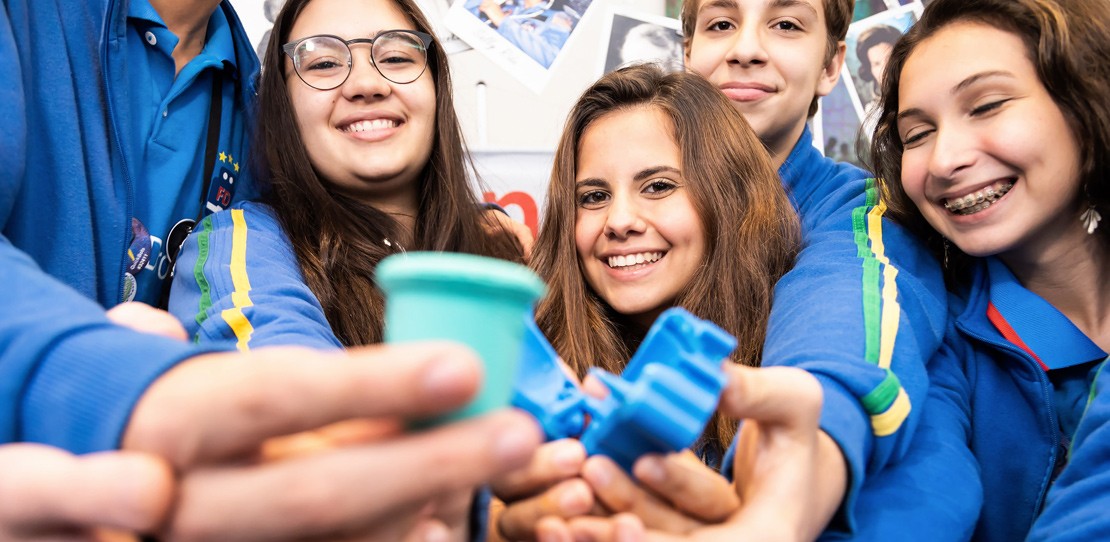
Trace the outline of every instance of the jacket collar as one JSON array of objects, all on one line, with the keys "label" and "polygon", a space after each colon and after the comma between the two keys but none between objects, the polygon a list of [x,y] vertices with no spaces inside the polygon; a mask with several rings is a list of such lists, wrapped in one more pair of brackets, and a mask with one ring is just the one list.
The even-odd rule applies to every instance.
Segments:
[{"label": "jacket collar", "polygon": [[958,323],[983,338],[995,343],[1007,342],[1020,348],[1028,354],[1046,371],[1064,368],[1106,358],[1107,354],[1096,345],[1064,315],[1041,297],[1022,286],[1010,270],[998,258],[990,258],[974,269],[971,289],[967,307],[957,318]]}]

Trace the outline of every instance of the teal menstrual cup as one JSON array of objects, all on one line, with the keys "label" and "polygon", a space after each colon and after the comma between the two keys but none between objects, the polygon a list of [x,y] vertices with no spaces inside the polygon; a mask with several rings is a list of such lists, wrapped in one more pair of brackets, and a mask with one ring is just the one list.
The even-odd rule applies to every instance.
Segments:
[{"label": "teal menstrual cup", "polygon": [[425,340],[450,340],[468,345],[482,358],[485,370],[482,387],[473,401],[458,411],[429,422],[436,423],[474,416],[509,405],[525,331],[525,322],[535,302],[546,290],[544,283],[527,267],[511,262],[468,254],[431,252],[409,252],[390,256],[380,262],[376,270],[376,280],[385,295],[385,341],[391,343]]}]

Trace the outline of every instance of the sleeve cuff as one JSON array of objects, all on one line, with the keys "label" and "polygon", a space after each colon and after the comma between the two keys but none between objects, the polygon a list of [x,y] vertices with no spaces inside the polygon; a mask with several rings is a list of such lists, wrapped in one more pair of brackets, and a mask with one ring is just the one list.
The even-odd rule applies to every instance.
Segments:
[{"label": "sleeve cuff", "polygon": [[855,529],[855,515],[853,510],[865,477],[864,458],[869,456],[871,444],[871,436],[868,418],[857,398],[848,390],[834,381],[819,374],[815,374],[821,384],[824,395],[820,423],[820,428],[834,440],[843,454],[848,470],[848,481],[847,490],[840,508],[834,516],[826,531],[852,533]]},{"label": "sleeve cuff", "polygon": [[202,348],[176,340],[133,331],[106,323],[91,325],[77,329],[61,339],[46,355],[36,374],[29,382],[22,405],[23,439],[53,445],[78,454],[118,448],[134,406],[150,385],[165,372],[188,358],[224,348]]}]

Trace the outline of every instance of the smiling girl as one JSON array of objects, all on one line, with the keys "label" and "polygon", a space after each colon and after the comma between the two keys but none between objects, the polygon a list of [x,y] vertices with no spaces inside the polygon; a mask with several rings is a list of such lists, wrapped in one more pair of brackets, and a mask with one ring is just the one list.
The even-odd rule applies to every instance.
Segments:
[{"label": "smiling girl", "polygon": [[170,308],[198,341],[236,341],[239,348],[291,343],[322,347],[370,344],[382,341],[383,299],[372,278],[379,260],[405,250],[459,251],[520,261],[522,249],[478,204],[468,178],[468,161],[453,103],[447,60],[421,12],[411,0],[290,0],[276,19],[261,81],[257,144],[265,158],[264,204],[247,203],[204,220],[183,247]]},{"label": "smiling girl", "polygon": [[980,464],[984,504],[976,529],[976,539],[1023,540],[1041,509],[1047,492],[1065,465],[1074,479],[1105,471],[1105,461],[1070,462],[1072,440],[1092,393],[1091,386],[1110,346],[1110,229],[1097,221],[1108,209],[1110,110],[1103,87],[1110,78],[1110,14],[1104,0],[936,0],[893,51],[884,83],[883,108],[872,149],[895,216],[915,228],[947,264],[951,319],[946,348],[930,363],[931,401],[928,408]]},{"label": "smiling girl", "polygon": [[[542,228],[533,252],[533,267],[549,284],[550,292],[537,308],[537,321],[557,350],[581,378],[594,365],[619,375],[658,313],[677,305],[716,323],[739,339],[733,361],[758,366],[775,282],[791,267],[800,240],[797,218],[758,138],[718,91],[698,76],[684,73],[666,74],[655,65],[638,65],[613,72],[588,89],[570,113],[556,155]],[[718,462],[735,434],[736,422],[715,416],[698,445],[710,463]]]}]

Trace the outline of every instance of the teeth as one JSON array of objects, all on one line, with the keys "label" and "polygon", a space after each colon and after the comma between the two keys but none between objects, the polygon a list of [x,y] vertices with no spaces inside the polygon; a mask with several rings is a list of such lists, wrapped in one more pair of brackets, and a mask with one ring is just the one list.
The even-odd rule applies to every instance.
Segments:
[{"label": "teeth", "polygon": [[647,263],[653,263],[662,258],[663,252],[649,252],[647,253],[641,253],[625,255],[611,256],[608,259],[608,265],[613,268],[629,267]]},{"label": "teeth", "polygon": [[396,121],[387,119],[377,119],[375,120],[368,120],[355,122],[345,128],[344,131],[349,132],[361,132],[386,129],[396,127]]},{"label": "teeth", "polygon": [[996,201],[1004,196],[1014,185],[1014,181],[999,181],[977,192],[953,199],[950,199],[944,202],[945,208],[951,212],[960,215],[969,215],[983,210],[989,207]]}]

